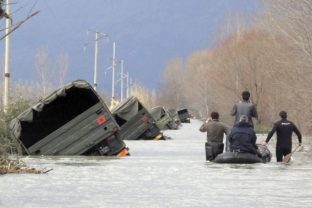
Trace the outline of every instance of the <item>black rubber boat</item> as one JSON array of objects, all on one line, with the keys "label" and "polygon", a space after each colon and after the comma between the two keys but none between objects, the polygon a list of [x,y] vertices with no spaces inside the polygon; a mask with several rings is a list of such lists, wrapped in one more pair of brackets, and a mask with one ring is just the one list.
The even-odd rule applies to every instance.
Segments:
[{"label": "black rubber boat", "polygon": [[[209,160],[216,163],[227,163],[242,164],[261,163],[266,163],[271,161],[271,159],[272,155],[267,146],[259,144],[258,143],[258,147],[261,153],[262,153],[262,157],[259,157],[255,154],[248,153],[244,152],[226,152],[219,154],[212,160]],[[206,159],[209,158],[209,153],[210,149],[209,149],[206,144]]]}]

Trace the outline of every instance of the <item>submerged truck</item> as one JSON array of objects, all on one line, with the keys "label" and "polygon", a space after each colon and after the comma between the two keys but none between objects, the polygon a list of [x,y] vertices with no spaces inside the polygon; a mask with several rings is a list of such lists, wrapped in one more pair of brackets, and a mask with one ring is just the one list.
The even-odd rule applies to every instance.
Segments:
[{"label": "submerged truck", "polygon": [[120,155],[128,155],[127,148],[124,142],[119,138],[117,134],[119,127],[105,104],[94,90],[90,84],[83,80],[76,80],[55,91],[46,97],[11,121],[9,128],[12,136],[21,144],[24,154],[33,155],[103,155],[107,156]]},{"label": "submerged truck", "polygon": [[152,108],[150,111],[151,114],[156,121],[157,126],[162,130],[171,129],[178,129],[178,125],[171,117],[165,108],[161,106],[159,106]]},{"label": "submerged truck", "polygon": [[156,124],[155,120],[149,112],[136,97],[132,96],[127,99],[119,104],[111,111],[116,121],[120,127],[120,131],[118,131],[119,136],[124,140],[159,140],[164,138],[162,134]]},{"label": "submerged truck", "polygon": [[188,109],[184,108],[179,110],[178,109],[178,113],[177,111],[180,121],[183,123],[190,123],[190,117],[191,117],[189,112]]},{"label": "submerged truck", "polygon": [[181,124],[181,123],[177,110],[173,108],[169,108],[171,109],[168,109],[168,113],[173,120],[177,125],[178,126],[182,125]]}]

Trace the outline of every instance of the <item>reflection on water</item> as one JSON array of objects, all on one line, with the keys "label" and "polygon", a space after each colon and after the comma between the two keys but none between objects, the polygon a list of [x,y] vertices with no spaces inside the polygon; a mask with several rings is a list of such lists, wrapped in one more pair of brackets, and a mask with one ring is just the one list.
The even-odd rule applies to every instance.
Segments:
[{"label": "reflection on water", "polygon": [[299,152],[294,155],[294,160],[288,165],[276,163],[274,156],[271,163],[263,164],[217,164],[205,161],[204,147],[205,135],[198,131],[201,122],[193,120],[191,124],[184,124],[179,131],[170,130],[163,132],[174,139],[163,141],[126,141],[130,148],[131,156],[126,158],[102,157],[26,157],[25,160],[29,166],[53,169],[49,174],[37,175],[25,174],[0,176],[0,207],[12,207],[17,208],[22,207],[112,207],[157,207],[309,207],[312,202],[312,166],[309,152]]}]

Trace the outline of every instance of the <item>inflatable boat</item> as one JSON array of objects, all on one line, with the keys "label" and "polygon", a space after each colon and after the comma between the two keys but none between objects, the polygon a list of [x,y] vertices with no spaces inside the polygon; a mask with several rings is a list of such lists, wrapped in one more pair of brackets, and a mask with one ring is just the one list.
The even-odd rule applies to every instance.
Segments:
[{"label": "inflatable boat", "polygon": [[244,164],[255,163],[261,163],[263,162],[261,158],[254,154],[249,153],[233,152],[224,152],[226,153],[219,154],[213,161],[213,162],[218,163],[240,163]]},{"label": "inflatable boat", "polygon": [[[266,163],[271,161],[272,154],[271,153],[267,147],[267,146],[259,144],[258,143],[258,147],[262,156],[263,157],[260,157],[255,154],[243,152],[226,152],[219,154],[217,154],[215,158],[213,160],[209,160],[216,163],[229,163],[242,164],[261,163]],[[207,155],[209,155],[209,147],[208,149],[206,144],[206,158],[207,160]]]}]

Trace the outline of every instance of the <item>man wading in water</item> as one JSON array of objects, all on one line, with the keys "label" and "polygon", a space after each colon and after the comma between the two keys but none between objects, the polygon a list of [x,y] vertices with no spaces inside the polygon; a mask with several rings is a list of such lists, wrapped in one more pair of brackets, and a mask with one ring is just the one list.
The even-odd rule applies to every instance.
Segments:
[{"label": "man wading in water", "polygon": [[269,144],[268,143],[275,132],[277,133],[276,152],[276,156],[277,162],[282,162],[284,156],[285,156],[290,153],[291,153],[292,147],[292,134],[294,131],[298,138],[299,144],[300,147],[302,143],[302,136],[300,132],[294,123],[288,120],[287,119],[287,112],[282,110],[279,114],[281,118],[281,120],[277,121],[273,126],[272,130],[269,132],[267,137],[265,141],[265,144]]},{"label": "man wading in water", "polygon": [[223,140],[224,134],[228,135],[229,128],[223,123],[219,121],[219,113],[217,112],[212,112],[210,116],[200,128],[199,130],[202,132],[207,132],[207,139],[206,146],[207,150],[206,159],[211,161],[212,160],[219,154],[223,152],[224,147]]}]

